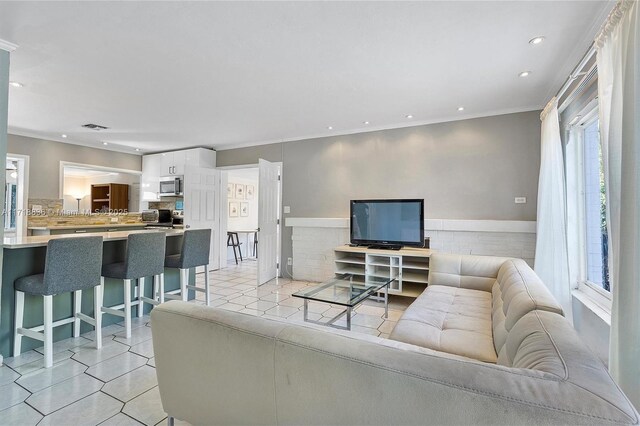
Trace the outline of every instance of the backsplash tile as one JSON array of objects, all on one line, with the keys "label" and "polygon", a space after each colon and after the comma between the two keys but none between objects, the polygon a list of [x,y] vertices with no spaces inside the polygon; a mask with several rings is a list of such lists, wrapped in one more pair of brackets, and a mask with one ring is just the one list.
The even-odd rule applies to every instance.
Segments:
[{"label": "backsplash tile", "polygon": [[[142,223],[140,212],[133,212],[121,214],[95,213],[71,211],[63,211],[63,199],[28,199],[28,210],[22,214],[28,214],[28,227],[41,227],[61,225],[107,225],[137,223]],[[115,223],[110,220],[115,217],[119,220]],[[40,206],[40,209],[35,210],[33,206]]]}]

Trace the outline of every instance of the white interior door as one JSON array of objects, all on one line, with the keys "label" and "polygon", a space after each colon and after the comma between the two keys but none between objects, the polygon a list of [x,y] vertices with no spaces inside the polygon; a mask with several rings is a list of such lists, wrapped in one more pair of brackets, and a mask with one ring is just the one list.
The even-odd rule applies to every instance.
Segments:
[{"label": "white interior door", "polygon": [[212,230],[212,237],[209,264],[209,270],[219,269],[220,230],[219,221],[219,201],[216,197],[219,192],[220,172],[215,169],[190,167],[185,170],[183,194],[184,194],[184,219],[185,229],[204,229],[208,228]]},{"label": "white interior door", "polygon": [[277,276],[279,250],[279,234],[278,230],[279,226],[279,207],[280,185],[280,165],[276,164],[260,159],[259,164],[258,217],[258,232],[259,255],[257,261],[258,265],[257,276],[257,284],[262,285]]}]

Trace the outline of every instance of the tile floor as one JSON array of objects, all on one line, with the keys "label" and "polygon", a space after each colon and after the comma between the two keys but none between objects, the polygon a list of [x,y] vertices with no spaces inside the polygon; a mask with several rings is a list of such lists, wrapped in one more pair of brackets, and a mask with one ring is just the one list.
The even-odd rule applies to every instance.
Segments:
[{"label": "tile floor", "polygon": [[[165,422],[166,416],[162,408],[157,385],[149,317],[134,319],[131,339],[124,339],[122,324],[111,325],[103,329],[103,348],[97,351],[93,346],[93,332],[54,343],[54,366],[50,369],[42,369],[42,350],[38,349],[24,353],[18,357],[5,359],[4,365],[0,367],[0,425],[154,425]],[[292,293],[312,283],[283,279],[277,279],[256,288],[256,261],[247,259],[239,265],[230,264],[228,268],[211,273],[211,306],[254,315],[297,321],[303,321],[302,299],[290,297]],[[352,318],[352,331],[386,337],[411,301],[403,298],[390,298],[388,319],[384,319],[384,306],[378,302],[366,301],[355,309],[355,314]],[[322,303],[311,303],[309,307],[311,320],[326,321],[340,312],[338,307]],[[204,276],[200,273],[197,277],[198,285],[203,285]],[[204,294],[199,293],[196,303],[204,303]]]}]

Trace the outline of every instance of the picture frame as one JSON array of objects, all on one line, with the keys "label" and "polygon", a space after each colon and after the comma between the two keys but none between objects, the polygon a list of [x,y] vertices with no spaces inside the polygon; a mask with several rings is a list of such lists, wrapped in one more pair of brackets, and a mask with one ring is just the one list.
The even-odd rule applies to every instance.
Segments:
[{"label": "picture frame", "polygon": [[235,184],[235,198],[238,199],[244,199],[245,197],[245,185],[241,184]]},{"label": "picture frame", "polygon": [[253,200],[254,198],[254,193],[255,189],[254,185],[246,185],[245,190],[245,198],[248,200]]},{"label": "picture frame", "polygon": [[241,202],[240,205],[240,216],[243,217],[248,217],[249,215],[249,203],[247,202]]},{"label": "picture frame", "polygon": [[235,184],[233,183],[228,183],[227,187],[228,191],[228,195],[227,193],[228,198],[232,199],[235,198]]},{"label": "picture frame", "polygon": [[238,202],[229,202],[229,217],[238,217],[239,215],[239,211],[240,207]]}]

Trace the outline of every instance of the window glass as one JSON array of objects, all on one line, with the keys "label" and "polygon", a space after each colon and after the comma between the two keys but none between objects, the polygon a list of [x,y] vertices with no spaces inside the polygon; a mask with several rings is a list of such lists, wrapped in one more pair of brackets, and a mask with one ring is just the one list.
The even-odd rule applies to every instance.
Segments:
[{"label": "window glass", "polygon": [[606,200],[602,154],[599,133],[599,124],[597,120],[585,127],[584,134],[584,165],[585,179],[584,183],[585,193],[585,216],[587,275],[587,280],[599,286],[608,291],[610,290],[608,272],[608,239],[606,223]]}]

